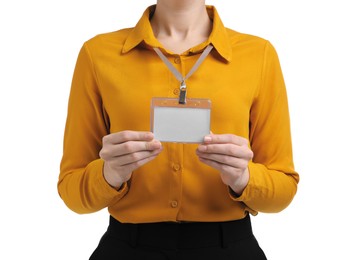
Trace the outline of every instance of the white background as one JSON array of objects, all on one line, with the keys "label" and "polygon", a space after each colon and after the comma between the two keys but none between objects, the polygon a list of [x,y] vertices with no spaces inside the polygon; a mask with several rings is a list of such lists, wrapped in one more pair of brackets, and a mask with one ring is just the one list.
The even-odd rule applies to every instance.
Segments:
[{"label": "white background", "polygon": [[[0,2],[0,111],[1,115],[0,140],[1,155],[0,178],[0,203],[1,207],[0,236],[1,242],[0,259],[87,259],[96,246],[108,223],[108,215],[106,210],[90,215],[78,215],[66,208],[57,193],[56,186],[61,156],[62,141],[70,83],[77,55],[83,42],[97,34],[135,25],[147,5],[153,4],[154,0],[136,1],[110,0],[104,1],[82,0],[68,1],[17,0]],[[286,81],[289,98],[296,168],[301,176],[298,193],[290,206],[280,214],[261,214],[253,218],[254,231],[268,258],[273,260],[314,259],[356,259],[355,247],[355,150],[355,129],[356,47],[355,33],[356,15],[351,0],[310,0],[288,1],[276,0],[224,1],[206,1],[216,6],[226,26],[242,32],[257,35],[270,40],[278,52]]]}]

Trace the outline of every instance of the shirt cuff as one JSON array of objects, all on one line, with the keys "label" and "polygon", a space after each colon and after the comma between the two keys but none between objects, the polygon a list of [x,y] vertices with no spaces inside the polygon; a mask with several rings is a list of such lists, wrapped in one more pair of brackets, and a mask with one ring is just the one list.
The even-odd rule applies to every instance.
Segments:
[{"label": "shirt cuff", "polygon": [[120,199],[125,196],[125,195],[128,191],[128,187],[127,182],[123,183],[121,187],[117,190],[108,184],[104,177],[103,172],[104,161],[102,159],[98,159],[90,163],[90,168],[92,168],[96,174],[96,178],[95,179],[97,190],[97,194],[101,194],[105,200],[110,201],[110,204],[114,203],[112,201],[116,201]]},{"label": "shirt cuff", "polygon": [[246,202],[252,199],[253,198],[255,193],[258,192],[259,192],[257,186],[256,187],[255,165],[251,160],[248,164],[249,174],[249,179],[248,183],[245,188],[241,195],[236,194],[229,186],[229,195],[232,200],[242,202]]}]

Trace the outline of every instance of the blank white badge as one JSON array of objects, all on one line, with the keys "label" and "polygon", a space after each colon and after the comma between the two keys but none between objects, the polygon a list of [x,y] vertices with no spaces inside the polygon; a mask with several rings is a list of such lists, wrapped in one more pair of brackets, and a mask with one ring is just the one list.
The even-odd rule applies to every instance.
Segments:
[{"label": "blank white badge", "polygon": [[202,143],[204,136],[210,134],[210,120],[211,102],[207,99],[187,99],[186,104],[179,104],[177,99],[173,98],[152,98],[151,107],[151,130],[154,134],[155,138],[163,142],[192,143]]}]

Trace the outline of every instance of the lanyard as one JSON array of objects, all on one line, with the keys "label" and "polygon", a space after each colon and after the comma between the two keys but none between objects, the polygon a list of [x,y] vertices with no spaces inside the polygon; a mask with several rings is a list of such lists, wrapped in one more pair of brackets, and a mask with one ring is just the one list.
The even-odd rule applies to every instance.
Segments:
[{"label": "lanyard", "polygon": [[181,84],[180,87],[179,104],[186,104],[186,96],[187,88],[185,82],[198,68],[213,48],[214,47],[210,44],[209,44],[202,53],[194,65],[185,77],[183,77],[181,73],[177,70],[167,58],[161,51],[159,48],[153,48],[157,54],[166,65],[176,78]]}]

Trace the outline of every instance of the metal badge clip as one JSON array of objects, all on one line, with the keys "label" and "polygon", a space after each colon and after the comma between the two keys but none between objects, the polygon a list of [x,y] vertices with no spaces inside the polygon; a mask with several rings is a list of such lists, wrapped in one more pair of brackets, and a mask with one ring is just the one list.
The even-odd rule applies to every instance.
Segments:
[{"label": "metal badge clip", "polygon": [[180,89],[179,100],[179,104],[186,104],[186,97],[187,89],[184,81],[182,81],[181,84]]}]

